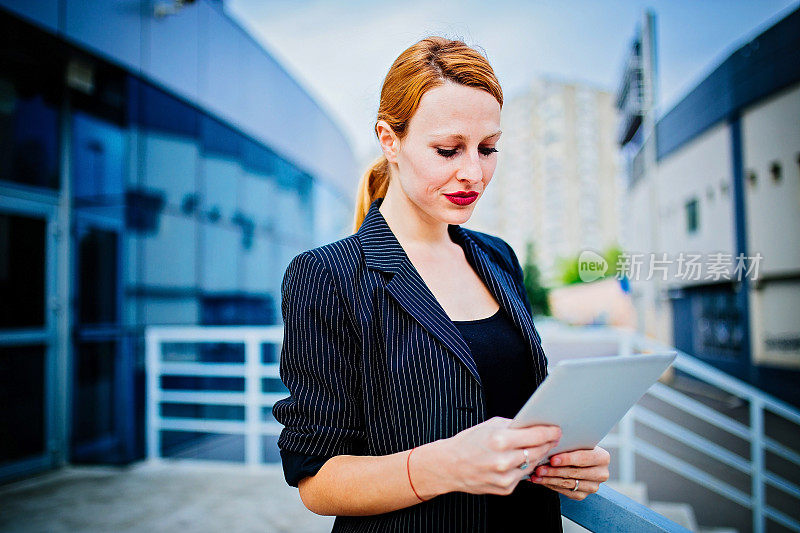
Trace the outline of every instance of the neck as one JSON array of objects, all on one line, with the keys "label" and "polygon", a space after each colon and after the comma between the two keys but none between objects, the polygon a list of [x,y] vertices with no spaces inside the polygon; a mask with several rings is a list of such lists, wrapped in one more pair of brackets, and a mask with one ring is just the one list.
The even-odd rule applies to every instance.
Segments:
[{"label": "neck", "polygon": [[381,214],[400,243],[405,247],[440,249],[453,244],[448,232],[448,224],[431,217],[412,202],[408,198],[401,190],[391,187],[395,183],[390,183],[385,196],[379,208]]}]

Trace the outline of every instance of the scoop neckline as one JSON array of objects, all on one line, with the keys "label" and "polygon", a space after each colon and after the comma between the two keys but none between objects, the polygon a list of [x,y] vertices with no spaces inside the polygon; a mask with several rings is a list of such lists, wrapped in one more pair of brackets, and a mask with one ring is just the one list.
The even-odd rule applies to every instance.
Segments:
[{"label": "scoop neckline", "polygon": [[469,320],[451,320],[455,324],[472,324],[484,322],[493,319],[500,314],[502,308],[498,308],[496,312],[490,316],[477,319]]}]

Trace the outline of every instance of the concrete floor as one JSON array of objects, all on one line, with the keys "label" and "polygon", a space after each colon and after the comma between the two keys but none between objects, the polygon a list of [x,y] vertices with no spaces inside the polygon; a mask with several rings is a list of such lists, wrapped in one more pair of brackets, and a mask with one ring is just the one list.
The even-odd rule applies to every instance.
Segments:
[{"label": "concrete floor", "polygon": [[252,471],[241,465],[169,461],[162,464],[138,463],[130,467],[71,466],[0,487],[0,531],[20,533],[101,532],[169,532],[182,531],[218,533],[273,532],[330,532],[334,517],[321,517],[310,512],[303,506],[296,489],[285,484],[280,467],[267,466]]}]

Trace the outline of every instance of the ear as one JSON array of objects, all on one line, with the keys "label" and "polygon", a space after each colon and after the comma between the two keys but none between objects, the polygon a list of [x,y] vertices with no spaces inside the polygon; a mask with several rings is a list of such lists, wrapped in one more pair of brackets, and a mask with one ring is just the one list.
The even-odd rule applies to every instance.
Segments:
[{"label": "ear", "polygon": [[383,120],[379,120],[376,124],[375,128],[380,146],[387,160],[391,163],[397,163],[397,154],[400,142],[398,138],[388,123]]}]

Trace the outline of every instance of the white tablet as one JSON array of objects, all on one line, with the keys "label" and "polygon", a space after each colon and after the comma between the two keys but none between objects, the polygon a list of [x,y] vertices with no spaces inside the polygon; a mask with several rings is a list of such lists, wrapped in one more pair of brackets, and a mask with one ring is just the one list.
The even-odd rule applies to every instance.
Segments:
[{"label": "white tablet", "polygon": [[574,359],[562,361],[551,368],[547,377],[534,392],[515,417],[510,427],[525,427],[542,424],[561,426],[562,436],[557,446],[548,452],[548,458],[538,464],[549,462],[549,456],[564,452],[582,449],[593,449],[662,374],[676,357],[676,352],[654,354],[642,354]]}]

